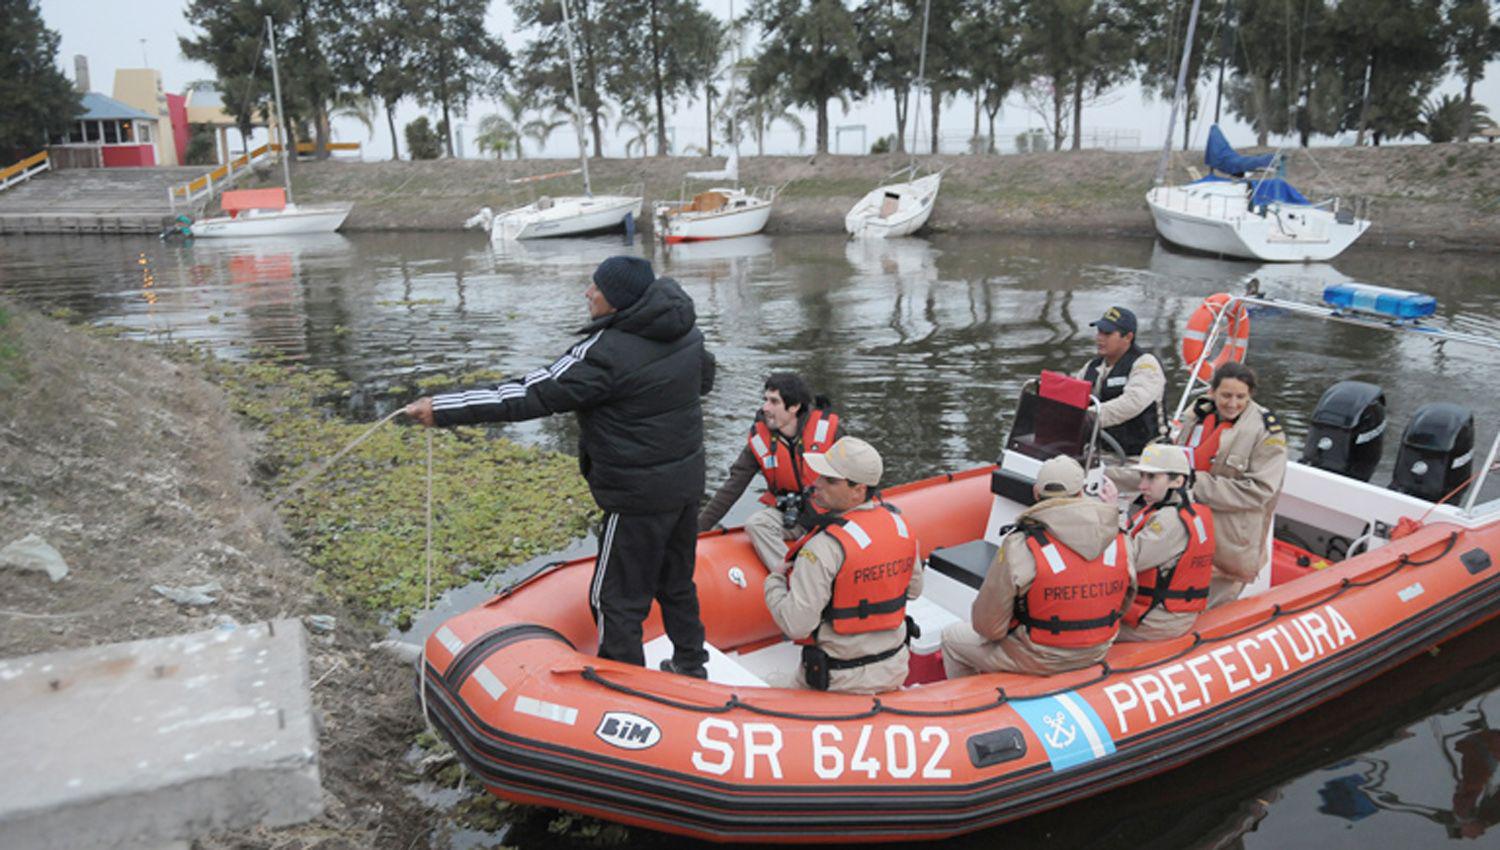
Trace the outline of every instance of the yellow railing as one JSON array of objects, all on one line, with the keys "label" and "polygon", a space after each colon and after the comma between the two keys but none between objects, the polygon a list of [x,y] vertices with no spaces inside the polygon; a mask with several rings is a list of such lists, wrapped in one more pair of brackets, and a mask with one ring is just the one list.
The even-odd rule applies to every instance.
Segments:
[{"label": "yellow railing", "polygon": [[[282,152],[282,144],[273,142],[256,148],[235,158],[202,176],[186,183],[169,188],[169,199],[174,209],[178,201],[192,202],[201,197],[212,197],[216,186],[221,189],[235,180],[255,162],[274,153]],[[326,148],[331,152],[360,152],[361,147],[359,142],[329,142]],[[297,145],[298,154],[314,154],[316,147],[314,143],[303,142]]]},{"label": "yellow railing", "polygon": [[50,169],[49,153],[44,150],[0,171],[0,190],[7,188],[11,185],[25,181],[35,174]]}]

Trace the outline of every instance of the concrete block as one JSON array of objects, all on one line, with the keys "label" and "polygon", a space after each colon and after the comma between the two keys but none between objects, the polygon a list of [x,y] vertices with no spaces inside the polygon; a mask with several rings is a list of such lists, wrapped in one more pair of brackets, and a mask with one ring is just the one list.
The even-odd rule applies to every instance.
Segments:
[{"label": "concrete block", "polygon": [[231,629],[0,660],[0,845],[5,848],[88,850],[92,848],[162,848],[208,834],[299,823],[322,811],[316,732],[310,697],[305,636],[299,621],[280,620]]}]

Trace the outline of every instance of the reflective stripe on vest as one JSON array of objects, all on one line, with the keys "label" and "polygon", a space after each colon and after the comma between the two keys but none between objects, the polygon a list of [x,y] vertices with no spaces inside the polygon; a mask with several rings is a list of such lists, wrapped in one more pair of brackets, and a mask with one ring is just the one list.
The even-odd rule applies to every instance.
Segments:
[{"label": "reflective stripe on vest", "polygon": [[1233,423],[1225,423],[1219,422],[1216,414],[1210,413],[1195,425],[1185,446],[1192,453],[1189,459],[1195,471],[1209,472],[1213,459],[1217,456],[1224,431],[1233,427]]},{"label": "reflective stripe on vest", "polygon": [[821,452],[828,447],[830,439],[836,436],[839,416],[825,409],[813,409],[798,438],[791,442],[778,433],[773,433],[763,419],[758,418],[752,427],[748,443],[766,481],[767,492],[761,495],[760,501],[767,506],[775,505],[777,495],[803,491],[810,486],[816,475],[802,457],[809,452]]},{"label": "reflective stripe on vest", "polygon": [[1085,648],[1106,644],[1115,638],[1129,585],[1129,576],[1119,555],[1127,543],[1123,533],[1117,534],[1096,559],[1086,559],[1064,545],[1057,543],[1045,529],[1037,528],[1026,532],[1026,542],[1037,564],[1047,563],[1049,570],[1036,569],[1036,578],[1016,605],[1016,621],[1028,627],[1030,639],[1036,644],[1064,648]]},{"label": "reflective stripe on vest", "polygon": [[[1184,505],[1177,506],[1177,514],[1188,532],[1188,542],[1175,564],[1142,571],[1137,574],[1138,591],[1124,617],[1126,624],[1136,626],[1157,606],[1170,613],[1196,613],[1205,610],[1212,570],[1214,546],[1214,523],[1212,511],[1202,504]],[[1159,511],[1159,507],[1151,507],[1142,511],[1131,527],[1130,536],[1137,536]],[[1163,570],[1167,572],[1165,584],[1158,584]]]},{"label": "reflective stripe on vest", "polygon": [[845,515],[825,529],[843,547],[844,559],[834,580],[832,595],[825,617],[837,634],[857,634],[895,629],[904,625],[907,593],[918,558],[918,548],[903,519],[882,502],[869,510],[857,512],[855,520]]}]

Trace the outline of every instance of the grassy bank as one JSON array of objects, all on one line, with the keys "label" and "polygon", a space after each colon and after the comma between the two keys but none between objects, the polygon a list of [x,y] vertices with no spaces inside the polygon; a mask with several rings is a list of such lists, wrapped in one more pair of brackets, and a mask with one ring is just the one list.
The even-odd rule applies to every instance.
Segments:
[{"label": "grassy bank", "polygon": [[[949,169],[930,226],[934,231],[1024,234],[1104,234],[1150,236],[1154,231],[1144,200],[1160,156],[1152,152],[1081,151],[1016,155],[922,157],[922,164]],[[1288,150],[1288,178],[1313,199],[1334,195],[1368,200],[1375,225],[1359,245],[1405,245],[1414,241],[1428,248],[1493,251],[1500,245],[1500,145],[1452,144]],[[479,207],[502,208],[531,201],[534,193],[558,195],[580,192],[579,177],[564,177],[518,187],[505,183],[508,179],[569,169],[577,163],[552,159],[515,161],[445,160],[421,162],[307,162],[298,164],[294,180],[299,199],[309,202],[343,200],[356,204],[345,228],[352,230],[456,229]],[[844,214],[864,193],[908,162],[904,156],[745,157],[740,164],[744,184],[786,186],[768,226],[768,232],[840,232]],[[648,201],[679,198],[684,172],[718,166],[722,159],[677,158],[592,161],[591,171],[596,192],[640,183]],[[1202,170],[1201,154],[1175,153],[1170,178],[1174,182],[1189,180],[1188,166]]]}]

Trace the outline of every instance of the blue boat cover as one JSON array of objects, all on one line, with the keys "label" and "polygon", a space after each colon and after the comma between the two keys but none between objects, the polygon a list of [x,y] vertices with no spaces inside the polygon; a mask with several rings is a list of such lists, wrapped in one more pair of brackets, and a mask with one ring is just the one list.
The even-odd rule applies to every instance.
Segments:
[{"label": "blue boat cover", "polygon": [[1309,205],[1311,202],[1290,184],[1283,180],[1276,178],[1270,178],[1254,182],[1255,187],[1251,199],[1251,205],[1256,206],[1279,202],[1283,204],[1302,205]]},{"label": "blue boat cover", "polygon": [[1216,124],[1211,126],[1205,152],[1205,164],[1210,168],[1229,174],[1238,176],[1267,167],[1274,162],[1275,155],[1244,156],[1236,152]]}]

